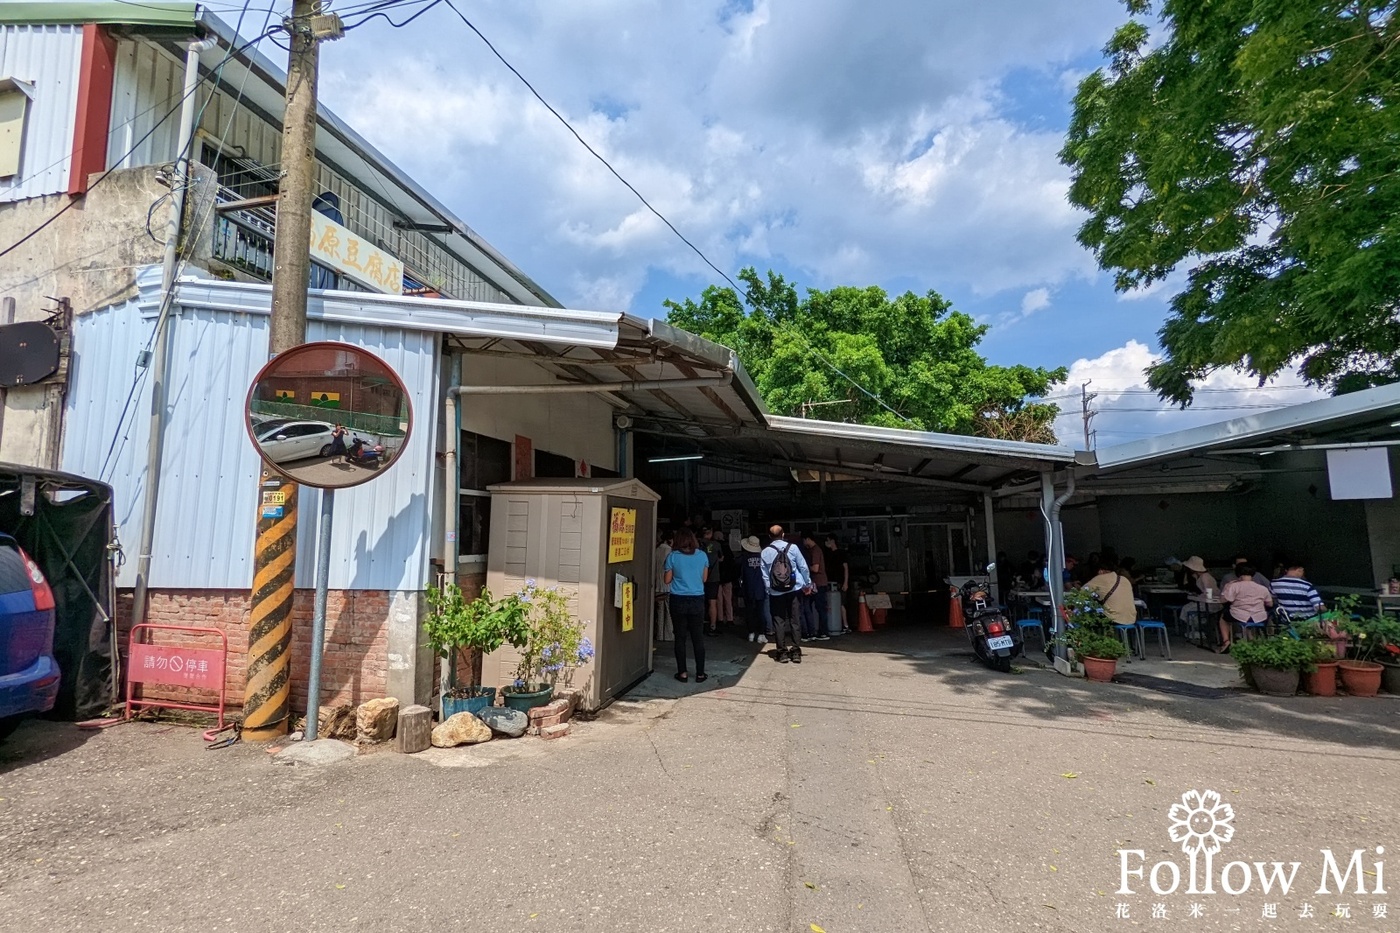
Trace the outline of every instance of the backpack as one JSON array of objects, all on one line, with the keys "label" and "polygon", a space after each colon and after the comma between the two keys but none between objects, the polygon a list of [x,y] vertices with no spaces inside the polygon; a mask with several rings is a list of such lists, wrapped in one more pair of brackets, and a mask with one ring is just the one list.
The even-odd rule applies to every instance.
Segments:
[{"label": "backpack", "polygon": [[771,589],[778,592],[785,592],[793,590],[795,582],[792,565],[788,556],[788,550],[793,546],[789,543],[780,549],[775,546],[775,556],[770,567],[769,582]]}]

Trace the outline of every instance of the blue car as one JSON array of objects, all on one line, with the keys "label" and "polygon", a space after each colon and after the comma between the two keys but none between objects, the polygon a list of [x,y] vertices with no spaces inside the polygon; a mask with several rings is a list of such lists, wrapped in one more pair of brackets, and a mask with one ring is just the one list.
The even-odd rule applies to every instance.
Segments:
[{"label": "blue car", "polygon": [[52,591],[40,569],[12,537],[0,533],[0,740],[12,732],[24,716],[53,709],[60,684],[60,671],[53,655],[55,604]]}]

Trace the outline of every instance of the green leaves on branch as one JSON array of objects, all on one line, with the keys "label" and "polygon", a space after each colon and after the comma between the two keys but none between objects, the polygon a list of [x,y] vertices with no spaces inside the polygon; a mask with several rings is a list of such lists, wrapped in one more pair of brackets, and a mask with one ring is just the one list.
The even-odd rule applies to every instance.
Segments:
[{"label": "green leaves on branch", "polygon": [[1237,368],[1265,380],[1294,365],[1307,380],[1340,392],[1400,380],[1400,228],[1393,221],[1400,209],[1400,56],[1400,23],[1394,1],[1276,0],[1127,1],[1134,17],[1160,9],[1162,42],[1154,47],[1141,19],[1121,27],[1104,50],[1111,63],[1080,82],[1062,161],[1072,170],[1071,201],[1090,213],[1078,235],[1124,290],[1145,287],[1184,267],[1188,279],[1160,333],[1166,357],[1149,371],[1149,381],[1163,396],[1186,404],[1193,382],[1220,368]]},{"label": "green leaves on branch", "polygon": [[838,287],[825,291],[809,289],[800,297],[795,286],[771,271],[763,279],[750,267],[739,273],[747,292],[741,297],[731,288],[708,287],[699,300],[667,301],[668,322],[734,349],[772,412],[821,419],[1053,443],[1057,406],[1030,401],[1065,379],[1066,369],[991,366],[975,349],[987,331],[932,290],[921,296],[910,292],[892,298],[880,287]]},{"label": "green leaves on branch", "polygon": [[467,601],[456,583],[448,583],[440,590],[428,586],[424,594],[430,609],[424,620],[424,630],[429,648],[436,656],[465,661],[467,652],[473,649],[487,655],[508,643],[518,648],[525,644],[530,635],[529,606],[517,593],[498,600],[494,600],[486,587],[477,598]]}]

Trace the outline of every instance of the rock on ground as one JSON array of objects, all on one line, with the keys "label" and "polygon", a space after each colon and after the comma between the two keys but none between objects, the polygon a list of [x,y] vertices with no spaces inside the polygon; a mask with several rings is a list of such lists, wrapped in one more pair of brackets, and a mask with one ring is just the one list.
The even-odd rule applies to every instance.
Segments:
[{"label": "rock on ground", "polygon": [[462,712],[453,715],[433,729],[431,740],[433,746],[444,748],[468,744],[475,744],[489,741],[492,737],[492,729],[470,712]]},{"label": "rock on ground", "polygon": [[355,739],[357,732],[357,720],[355,708],[349,704],[339,704],[330,706],[320,706],[318,717],[318,734],[320,738]]},{"label": "rock on ground", "polygon": [[386,741],[393,737],[398,715],[399,701],[394,698],[382,698],[367,701],[360,706],[356,714],[357,741],[363,743]]},{"label": "rock on ground", "polygon": [[523,735],[529,723],[527,714],[523,712],[504,707],[489,707],[476,715],[496,733],[510,737],[518,737]]}]

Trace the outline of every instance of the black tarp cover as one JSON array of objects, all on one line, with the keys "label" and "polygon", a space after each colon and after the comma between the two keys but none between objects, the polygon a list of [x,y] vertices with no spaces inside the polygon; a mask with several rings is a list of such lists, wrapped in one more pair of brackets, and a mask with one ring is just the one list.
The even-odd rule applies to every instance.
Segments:
[{"label": "black tarp cover", "polygon": [[56,613],[54,654],[63,676],[53,718],[84,719],[98,715],[118,700],[113,685],[113,584],[110,546],[113,540],[112,487],[80,476],[0,462],[0,531],[12,535],[39,565],[54,592]]}]

